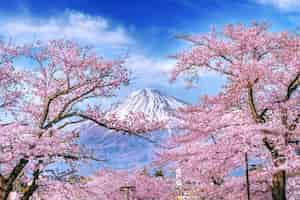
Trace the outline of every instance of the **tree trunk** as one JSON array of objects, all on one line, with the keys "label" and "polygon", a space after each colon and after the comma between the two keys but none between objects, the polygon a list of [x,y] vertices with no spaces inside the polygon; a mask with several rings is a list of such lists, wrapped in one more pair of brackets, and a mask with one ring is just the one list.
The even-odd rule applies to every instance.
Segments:
[{"label": "tree trunk", "polygon": [[0,177],[0,198],[1,200],[4,199],[6,188],[6,186],[5,181],[3,177]]},{"label": "tree trunk", "polygon": [[246,175],[245,173],[246,177],[246,181],[247,195],[247,200],[251,200],[250,195],[250,187],[249,174],[249,170],[248,159],[248,155],[246,151],[245,156],[246,170]]},{"label": "tree trunk", "polygon": [[287,200],[286,195],[286,172],[283,170],[280,171],[273,175],[272,186],[272,199],[275,200]]}]

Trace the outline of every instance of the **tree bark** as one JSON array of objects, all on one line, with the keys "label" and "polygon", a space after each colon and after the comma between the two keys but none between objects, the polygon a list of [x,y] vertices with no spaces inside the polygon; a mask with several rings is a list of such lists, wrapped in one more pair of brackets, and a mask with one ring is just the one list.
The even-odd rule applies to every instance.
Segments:
[{"label": "tree bark", "polygon": [[249,174],[249,170],[248,159],[248,155],[246,151],[245,156],[246,170],[246,175],[245,173],[246,177],[246,181],[247,195],[247,200],[251,200],[250,195],[250,187]]},{"label": "tree bark", "polygon": [[0,179],[0,200],[8,200],[11,192],[13,191],[14,184],[16,180],[23,170],[29,161],[25,158],[21,158],[19,162],[17,164],[13,169],[9,176],[6,178],[4,178],[1,174]]},{"label": "tree bark", "polygon": [[6,187],[5,180],[1,175],[0,182],[0,199],[3,199],[5,195]]},{"label": "tree bark", "polygon": [[37,181],[39,177],[40,173],[40,169],[38,168],[34,171],[33,176],[33,178],[32,183],[28,186],[27,190],[20,199],[21,200],[29,200],[34,193],[37,189],[38,188]]},{"label": "tree bark", "polygon": [[286,174],[285,170],[281,170],[273,175],[272,186],[272,199],[275,200],[287,200],[286,195]]}]

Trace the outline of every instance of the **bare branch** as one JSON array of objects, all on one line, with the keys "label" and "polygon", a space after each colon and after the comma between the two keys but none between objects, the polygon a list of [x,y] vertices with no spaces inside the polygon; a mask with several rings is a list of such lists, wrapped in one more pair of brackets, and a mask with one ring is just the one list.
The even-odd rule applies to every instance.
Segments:
[{"label": "bare branch", "polygon": [[17,178],[23,170],[29,161],[28,159],[22,158],[19,162],[14,168],[10,174],[7,180],[6,181],[6,185],[4,199],[7,199],[9,195],[13,188],[13,185]]},{"label": "bare branch", "polygon": [[33,179],[31,183],[28,188],[27,188],[25,192],[21,198],[21,200],[29,200],[30,198],[36,190],[38,187],[37,181],[39,177],[40,173],[40,171],[39,167],[34,171],[33,175]]}]

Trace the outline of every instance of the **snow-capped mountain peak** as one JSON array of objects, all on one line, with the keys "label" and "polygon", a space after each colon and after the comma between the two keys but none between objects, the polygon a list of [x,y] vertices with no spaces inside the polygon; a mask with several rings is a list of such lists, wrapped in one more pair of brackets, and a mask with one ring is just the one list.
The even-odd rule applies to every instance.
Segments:
[{"label": "snow-capped mountain peak", "polygon": [[156,89],[146,88],[144,89],[138,90],[130,94],[125,100],[114,107],[108,114],[115,114],[118,118],[122,119],[127,117],[130,112],[135,113],[139,112],[143,112],[148,118],[155,120],[161,120],[168,119],[173,116],[175,110],[181,107],[184,107],[188,104],[171,96],[166,95]]},{"label": "snow-capped mountain peak", "polygon": [[[82,144],[89,144],[89,147],[97,149],[97,154],[108,158],[108,162],[103,163],[105,167],[111,167],[117,169],[133,169],[139,166],[143,166],[151,162],[157,144],[158,144],[166,138],[172,133],[169,128],[156,130],[153,132],[149,132],[146,137],[153,141],[157,141],[157,143],[153,143],[148,140],[143,139],[143,137],[135,137],[129,134],[115,134],[115,132],[100,126],[95,125],[86,127],[81,130],[86,134],[82,134],[81,141]],[[176,109],[187,105],[187,104],[171,96],[168,96],[159,91],[154,89],[147,88],[145,89],[139,90],[132,93],[123,101],[112,108],[106,115],[113,114],[121,120],[126,118],[131,112],[142,112],[149,118],[153,120],[168,120],[173,118]],[[171,127],[171,124],[167,127]]]}]

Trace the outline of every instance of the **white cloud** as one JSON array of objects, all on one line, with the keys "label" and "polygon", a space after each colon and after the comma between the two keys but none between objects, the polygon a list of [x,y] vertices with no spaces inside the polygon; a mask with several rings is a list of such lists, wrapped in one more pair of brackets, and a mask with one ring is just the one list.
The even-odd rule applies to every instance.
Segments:
[{"label": "white cloud", "polygon": [[[176,87],[185,87],[186,83],[180,78],[181,81],[176,81],[176,84],[170,84],[171,73],[172,69],[176,66],[176,60],[171,58],[165,57],[158,58],[148,57],[142,54],[133,54],[128,56],[129,57],[126,63],[127,67],[132,71],[133,75],[133,84],[137,83],[142,84],[143,87],[150,87],[161,86],[167,88],[176,85]],[[198,76],[202,78],[205,77],[215,77],[219,75],[216,72],[204,70],[199,70]]]},{"label": "white cloud", "polygon": [[173,87],[182,87],[182,82],[170,85],[169,81],[171,69],[175,66],[176,60],[166,57],[155,57],[147,56],[141,48],[137,41],[132,38],[129,30],[115,24],[100,16],[92,16],[81,12],[73,11],[66,11],[64,13],[46,18],[33,17],[30,13],[11,18],[0,17],[0,34],[11,38],[13,42],[20,43],[28,43],[39,41],[48,41],[48,40],[65,38],[73,40],[80,43],[93,45],[98,53],[105,56],[113,56],[111,57],[123,56],[125,50],[130,49],[126,65],[132,73],[132,88],[156,87],[160,87],[160,86],[168,88]]},{"label": "white cloud", "polygon": [[142,82],[145,87],[151,87],[155,85],[168,85],[168,76],[170,72],[170,71],[175,65],[175,60],[167,58],[158,58],[148,57],[142,54],[134,53],[128,56],[130,57],[127,60],[126,64],[128,68],[132,71],[133,81],[133,85],[136,81],[137,82],[141,83]]},{"label": "white cloud", "polygon": [[163,73],[170,71],[175,64],[174,59],[164,58],[159,59],[157,58],[146,57],[145,55],[141,54],[135,54],[131,56],[129,54],[129,57],[127,61],[130,68],[134,69],[132,70],[140,71],[141,67],[143,70],[143,72],[148,73],[150,73],[154,71],[160,71]]},{"label": "white cloud", "polygon": [[24,43],[36,41],[38,40],[45,41],[53,39],[59,39],[63,38],[72,39],[79,42],[83,42],[87,44],[100,45],[104,45],[114,47],[126,46],[134,43],[134,41],[126,32],[123,28],[119,26],[115,27],[104,18],[99,16],[93,16],[74,11],[66,11],[65,13],[45,19],[40,18],[36,18],[32,16],[22,16],[11,18],[4,18],[0,19],[1,24],[0,29],[1,35],[7,36],[11,37],[13,41]]},{"label": "white cloud", "polygon": [[98,53],[107,56],[117,57],[122,56],[127,49],[131,49],[126,63],[127,67],[132,71],[133,82],[142,87],[150,87],[154,85],[164,85],[168,84],[168,72],[175,64],[174,60],[167,58],[156,58],[146,56],[138,46],[138,42],[131,37],[129,33],[130,31],[109,21],[105,18],[101,16],[93,16],[77,11],[64,11],[66,12],[46,18],[35,17],[29,13],[25,14],[21,14],[17,17],[0,17],[0,35],[11,38],[13,42],[20,43],[29,43],[39,41],[45,41],[64,38],[73,40],[80,43],[93,45]]},{"label": "white cloud", "polygon": [[298,0],[254,0],[258,3],[266,5],[271,5],[283,11],[298,11],[299,8],[300,10],[300,1]]}]

